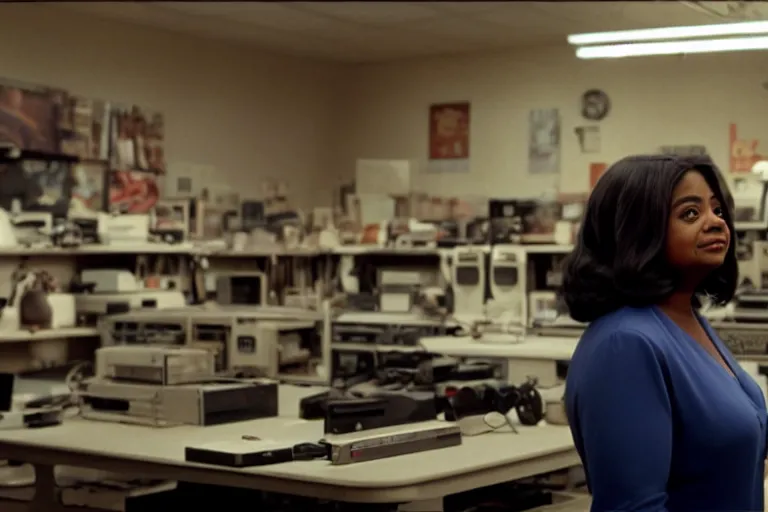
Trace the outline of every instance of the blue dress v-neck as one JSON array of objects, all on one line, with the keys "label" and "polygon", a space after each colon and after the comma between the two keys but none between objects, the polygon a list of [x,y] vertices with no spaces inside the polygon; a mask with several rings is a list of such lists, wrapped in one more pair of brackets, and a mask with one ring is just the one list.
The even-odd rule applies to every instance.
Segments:
[{"label": "blue dress v-neck", "polygon": [[583,462],[593,500],[592,512],[716,512],[748,512],[764,510],[763,472],[766,453],[766,404],[759,386],[739,365],[705,320],[700,321],[734,375],[730,373],[699,344],[656,307],[620,309],[593,322],[583,335],[572,358],[566,384],[566,406],[575,444]]}]

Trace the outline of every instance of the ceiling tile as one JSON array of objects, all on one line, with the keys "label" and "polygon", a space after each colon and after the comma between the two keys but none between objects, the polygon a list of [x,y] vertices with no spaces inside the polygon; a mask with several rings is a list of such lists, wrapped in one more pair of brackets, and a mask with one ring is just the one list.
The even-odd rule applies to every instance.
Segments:
[{"label": "ceiling tile", "polygon": [[249,23],[259,27],[268,27],[289,32],[312,30],[310,31],[327,30],[332,30],[334,25],[333,19],[317,14],[293,8],[291,3],[267,2],[164,2],[157,4],[162,7],[190,14],[204,16],[213,16],[244,23]]},{"label": "ceiling tile", "polygon": [[467,1],[462,2],[435,2],[431,3],[433,9],[437,11],[445,12],[466,14],[470,15],[502,9],[510,3],[503,2]]},{"label": "ceiling tile", "polygon": [[[490,50],[526,45],[564,42],[565,35],[572,33],[705,23],[723,19],[722,15],[729,13],[728,6],[743,5],[736,2],[625,2],[603,1],[580,2],[247,2],[63,2],[49,5],[50,9],[83,10],[94,15],[208,37],[244,42],[256,48],[337,61],[359,63]],[[768,19],[768,7],[764,4],[758,9],[749,4],[743,14],[754,19]]]},{"label": "ceiling tile", "polygon": [[473,42],[480,41],[497,40],[511,33],[504,27],[494,26],[471,18],[455,15],[419,23],[415,23],[399,29],[400,32],[418,34],[427,40],[435,37],[448,40]]},{"label": "ceiling tile", "polygon": [[423,3],[393,2],[373,2],[298,2],[292,3],[295,7],[349,21],[357,23],[379,25],[418,21],[433,18],[439,14],[427,4]]}]

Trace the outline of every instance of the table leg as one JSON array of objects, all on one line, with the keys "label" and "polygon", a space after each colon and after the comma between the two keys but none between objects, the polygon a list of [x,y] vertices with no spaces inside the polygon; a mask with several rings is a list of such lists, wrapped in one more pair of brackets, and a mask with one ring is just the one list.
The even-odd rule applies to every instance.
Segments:
[{"label": "table leg", "polygon": [[398,512],[443,512],[443,498],[435,498],[437,499],[418,501],[412,502],[400,505],[398,508]]},{"label": "table leg", "polygon": [[29,507],[29,512],[48,512],[57,510],[59,504],[56,495],[56,483],[53,465],[38,464],[34,464],[35,474],[35,493]]}]

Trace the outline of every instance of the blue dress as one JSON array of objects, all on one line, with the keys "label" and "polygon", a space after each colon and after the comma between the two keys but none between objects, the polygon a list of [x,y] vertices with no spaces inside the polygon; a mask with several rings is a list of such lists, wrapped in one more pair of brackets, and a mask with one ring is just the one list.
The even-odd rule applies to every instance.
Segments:
[{"label": "blue dress", "polygon": [[657,307],[620,309],[593,322],[583,335],[572,358],[566,384],[566,406],[575,444],[584,466],[593,500],[592,512],[709,512],[764,511],[763,475],[766,452],[766,404],[759,386],[739,365],[706,321],[701,319],[702,324],[736,377],[731,376],[707,351]]}]

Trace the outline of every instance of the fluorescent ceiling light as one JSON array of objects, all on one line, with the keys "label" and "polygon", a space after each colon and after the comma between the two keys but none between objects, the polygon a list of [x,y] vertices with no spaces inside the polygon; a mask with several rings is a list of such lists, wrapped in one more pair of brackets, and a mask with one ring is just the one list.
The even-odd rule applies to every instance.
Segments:
[{"label": "fluorescent ceiling light", "polygon": [[733,38],[663,42],[625,44],[581,47],[576,49],[576,57],[582,59],[615,58],[638,56],[709,53],[735,51],[768,50],[768,36],[761,37]]},{"label": "fluorescent ceiling light", "polygon": [[701,37],[709,37],[764,34],[768,34],[768,21],[747,22],[705,25],[672,27],[592,33],[569,35],[568,42],[572,45],[582,45],[646,41],[676,39],[687,39]]}]

